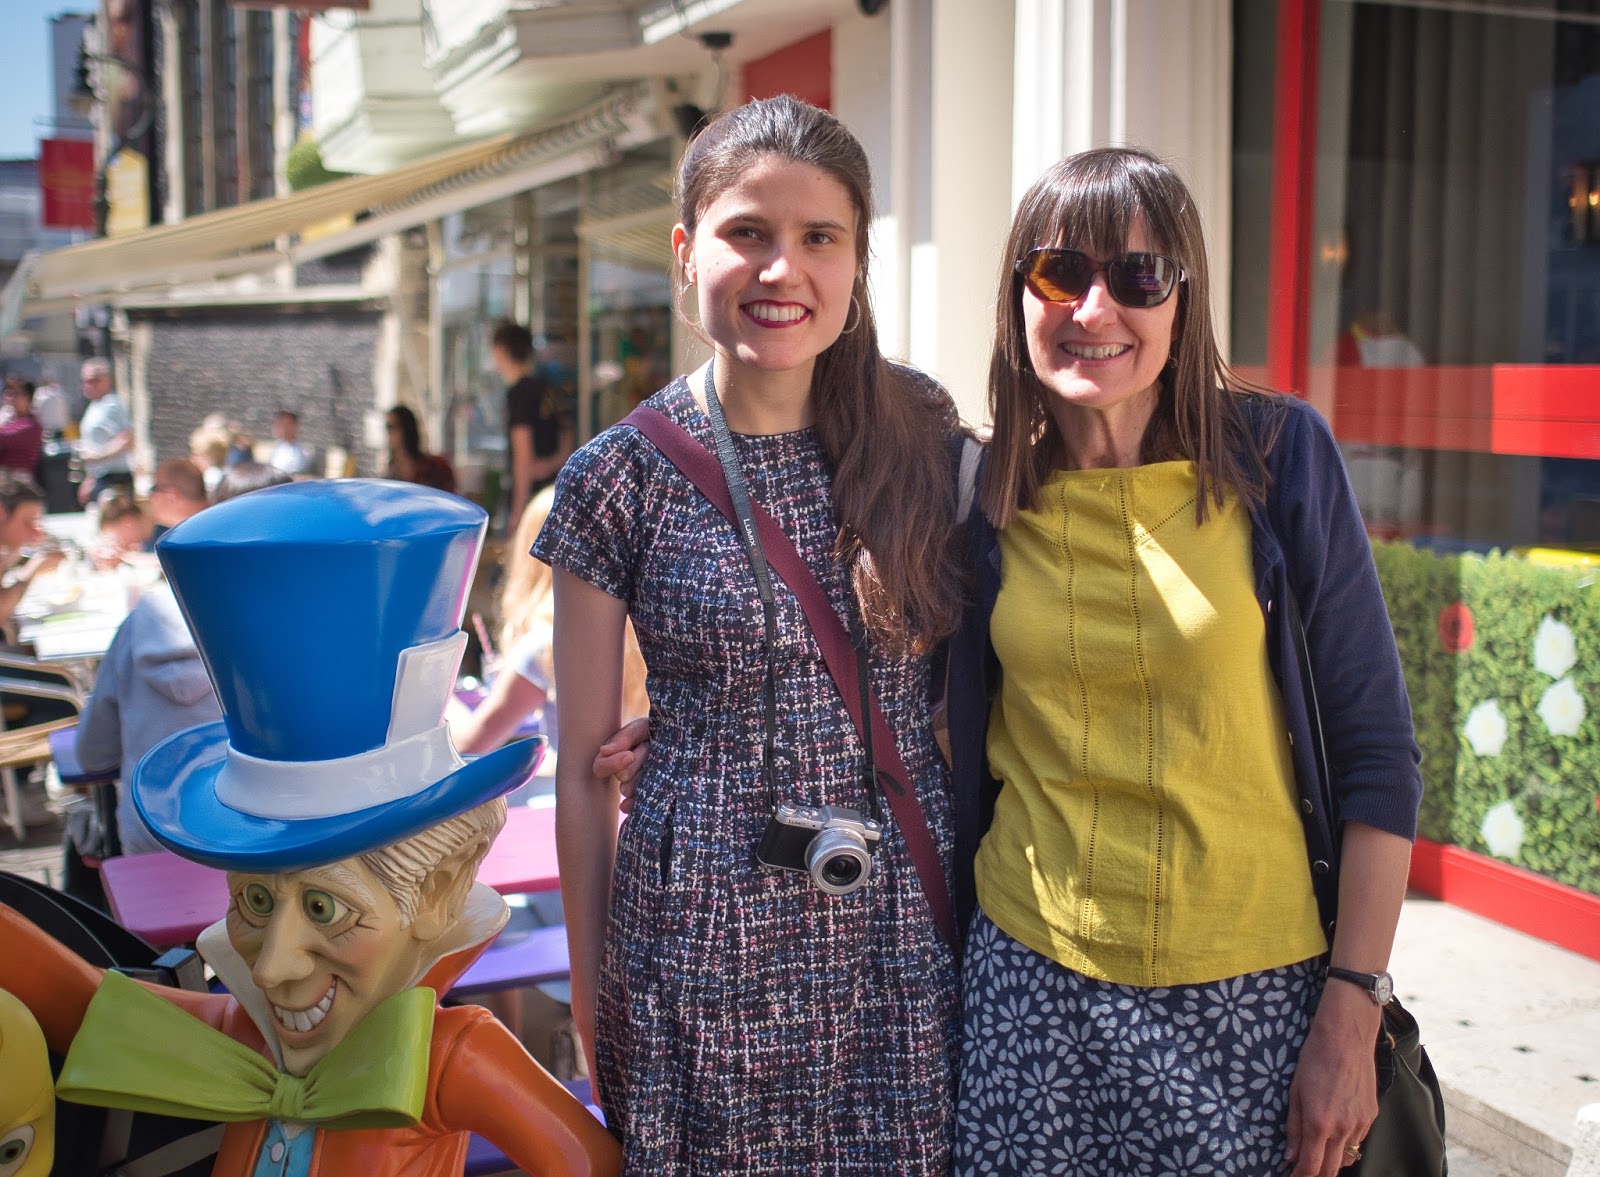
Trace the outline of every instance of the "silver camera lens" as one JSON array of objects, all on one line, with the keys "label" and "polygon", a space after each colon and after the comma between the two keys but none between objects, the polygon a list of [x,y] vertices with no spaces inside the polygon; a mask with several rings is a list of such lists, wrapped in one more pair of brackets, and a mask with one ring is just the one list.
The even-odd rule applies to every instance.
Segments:
[{"label": "silver camera lens", "polygon": [[811,841],[806,853],[806,867],[815,886],[826,893],[841,895],[852,893],[865,884],[870,876],[871,856],[864,838],[856,830],[834,826],[820,831]]}]

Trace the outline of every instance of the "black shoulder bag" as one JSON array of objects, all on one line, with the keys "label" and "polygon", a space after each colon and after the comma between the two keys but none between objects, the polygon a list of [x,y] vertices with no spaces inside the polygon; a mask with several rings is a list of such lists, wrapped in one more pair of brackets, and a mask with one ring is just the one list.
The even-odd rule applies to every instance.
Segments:
[{"label": "black shoulder bag", "polygon": [[[1382,1006],[1382,1023],[1375,1049],[1379,1112],[1361,1146],[1361,1158],[1341,1171],[1359,1177],[1444,1177],[1447,1171],[1444,1140],[1445,1112],[1441,1090],[1430,1059],[1421,1044],[1418,1024],[1396,997]],[[1308,705],[1319,779],[1318,786],[1335,842],[1330,892],[1336,903],[1339,829],[1308,642],[1292,585],[1285,594]],[[1332,929],[1336,915],[1319,894],[1323,926]],[[1317,857],[1315,850],[1307,846],[1311,857]]]}]

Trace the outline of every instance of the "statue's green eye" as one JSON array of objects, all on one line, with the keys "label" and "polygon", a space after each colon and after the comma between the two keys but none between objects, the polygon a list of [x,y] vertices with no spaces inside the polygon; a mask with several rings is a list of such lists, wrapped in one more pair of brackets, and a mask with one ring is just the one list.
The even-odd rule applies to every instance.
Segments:
[{"label": "statue's green eye", "polygon": [[242,889],[241,896],[244,905],[251,915],[263,918],[270,916],[274,910],[275,902],[271,891],[261,883],[249,883]]},{"label": "statue's green eye", "polygon": [[347,906],[325,891],[311,888],[305,892],[302,901],[303,910],[308,918],[320,925],[329,925],[341,919],[348,910]]},{"label": "statue's green eye", "polygon": [[0,1144],[0,1165],[8,1164],[17,1160],[22,1156],[26,1149],[26,1144],[22,1140],[11,1139]]}]

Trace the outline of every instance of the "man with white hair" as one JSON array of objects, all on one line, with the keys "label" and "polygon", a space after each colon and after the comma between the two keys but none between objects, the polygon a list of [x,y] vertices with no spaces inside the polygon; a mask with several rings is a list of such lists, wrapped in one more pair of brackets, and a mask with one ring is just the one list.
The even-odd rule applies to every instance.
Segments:
[{"label": "man with white hair", "polygon": [[86,504],[108,489],[119,490],[133,498],[133,478],[130,460],[133,436],[130,418],[113,386],[110,363],[103,358],[96,357],[85,361],[81,370],[83,392],[89,403],[80,421],[80,438],[77,451],[84,468],[84,478],[79,490],[79,501]]}]

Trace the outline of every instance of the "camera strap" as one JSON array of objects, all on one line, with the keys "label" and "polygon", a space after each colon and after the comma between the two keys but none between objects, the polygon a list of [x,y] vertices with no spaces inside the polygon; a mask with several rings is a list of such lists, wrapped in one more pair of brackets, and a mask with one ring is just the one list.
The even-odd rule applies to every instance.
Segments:
[{"label": "camera strap", "polygon": [[775,806],[779,800],[776,776],[776,729],[777,725],[774,644],[777,631],[776,607],[769,566],[751,510],[747,484],[738,461],[715,387],[713,362],[706,366],[705,397],[718,459],[735,514],[736,526],[757,583],[763,614],[763,650],[765,663],[763,768]]},{"label": "camera strap", "polygon": [[[767,512],[749,502],[747,493],[744,500],[762,556],[793,592],[811,628],[846,709],[867,747],[867,739],[883,761],[872,770],[904,839],[938,930],[953,949],[959,950],[959,940],[944,868],[907,770],[882,711],[862,674],[862,660],[826,594],[779,524]],[[738,512],[719,459],[661,412],[641,405],[621,423],[638,429],[744,535]]]},{"label": "camera strap", "polygon": [[[776,687],[772,648],[778,625],[769,565],[753,515],[748,490],[714,382],[714,361],[707,364],[704,391],[716,451],[736,517],[737,528],[756,579],[763,608],[767,665],[765,684],[765,735],[764,752],[767,775],[774,794],[774,804],[784,799],[778,795],[775,778]],[[864,746],[862,777],[869,814],[881,823],[883,817],[871,729],[871,725],[859,730]],[[868,647],[864,631],[857,625],[855,646],[859,670],[858,685],[863,714],[870,710]]]}]

